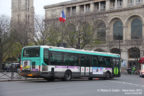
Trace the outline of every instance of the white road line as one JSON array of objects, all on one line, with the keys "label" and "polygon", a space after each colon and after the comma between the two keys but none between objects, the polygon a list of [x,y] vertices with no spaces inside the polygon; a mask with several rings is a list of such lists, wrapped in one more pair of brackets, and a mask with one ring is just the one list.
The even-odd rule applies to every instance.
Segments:
[{"label": "white road line", "polygon": [[134,86],[140,87],[144,88],[144,85],[135,84],[133,83],[125,82],[121,81],[123,82],[119,81],[109,81],[112,82],[123,84],[126,84]]}]

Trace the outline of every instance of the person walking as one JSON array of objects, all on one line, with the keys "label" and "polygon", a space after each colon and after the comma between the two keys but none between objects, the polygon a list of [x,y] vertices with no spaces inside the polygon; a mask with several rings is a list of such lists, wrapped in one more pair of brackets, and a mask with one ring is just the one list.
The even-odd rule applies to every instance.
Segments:
[{"label": "person walking", "polygon": [[134,65],[132,68],[132,74],[134,74],[136,70],[136,66]]}]

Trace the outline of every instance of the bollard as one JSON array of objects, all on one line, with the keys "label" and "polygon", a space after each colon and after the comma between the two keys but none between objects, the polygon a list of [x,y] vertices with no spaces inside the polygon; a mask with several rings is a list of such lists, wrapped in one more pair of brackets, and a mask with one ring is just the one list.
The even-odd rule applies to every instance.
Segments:
[{"label": "bollard", "polygon": [[14,65],[12,63],[11,68],[11,80],[15,79],[14,78]]}]

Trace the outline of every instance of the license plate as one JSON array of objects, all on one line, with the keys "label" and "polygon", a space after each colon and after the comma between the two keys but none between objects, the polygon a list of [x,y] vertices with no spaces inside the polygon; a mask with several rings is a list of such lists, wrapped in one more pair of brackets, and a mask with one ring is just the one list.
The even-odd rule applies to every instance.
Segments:
[{"label": "license plate", "polygon": [[34,76],[32,74],[28,74],[27,76]]}]

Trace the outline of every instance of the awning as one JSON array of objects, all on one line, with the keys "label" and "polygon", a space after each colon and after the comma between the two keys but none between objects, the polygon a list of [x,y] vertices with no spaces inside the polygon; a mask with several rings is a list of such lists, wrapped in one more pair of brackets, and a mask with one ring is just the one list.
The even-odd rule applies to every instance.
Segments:
[{"label": "awning", "polygon": [[144,63],[144,57],[141,57],[138,62],[140,63]]}]

